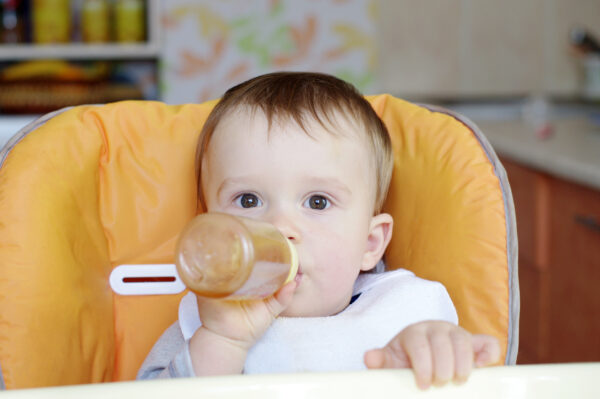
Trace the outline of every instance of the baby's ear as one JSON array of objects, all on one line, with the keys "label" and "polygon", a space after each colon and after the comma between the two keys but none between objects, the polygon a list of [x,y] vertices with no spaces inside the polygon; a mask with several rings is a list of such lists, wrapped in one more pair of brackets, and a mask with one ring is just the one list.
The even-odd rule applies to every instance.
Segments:
[{"label": "baby's ear", "polygon": [[373,217],[371,221],[369,233],[367,240],[366,250],[364,254],[361,269],[363,271],[369,270],[376,266],[376,265],[382,257],[391,239],[392,234],[393,222],[392,216],[386,213],[382,213]]}]

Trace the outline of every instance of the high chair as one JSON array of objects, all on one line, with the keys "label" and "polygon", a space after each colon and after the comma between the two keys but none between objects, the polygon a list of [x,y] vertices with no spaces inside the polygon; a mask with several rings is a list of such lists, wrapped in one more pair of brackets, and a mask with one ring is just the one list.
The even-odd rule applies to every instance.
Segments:
[{"label": "high chair", "polygon": [[[171,105],[148,101],[128,101],[108,104],[70,107],[44,116],[18,132],[0,152],[0,366],[7,389],[131,380],[159,335],[176,320],[180,295],[120,296],[111,290],[108,283],[111,270],[121,264],[173,263],[175,242],[184,225],[197,213],[194,160],[197,138],[214,101],[201,104]],[[504,364],[515,364],[518,341],[519,302],[516,231],[512,198],[504,170],[483,134],[467,119],[440,108],[416,105],[384,94],[366,97],[389,128],[394,148],[395,167],[385,208],[395,219],[392,241],[385,257],[389,268],[407,267],[421,277],[443,282],[456,306],[460,325],[474,333],[488,333],[500,339]]]}]

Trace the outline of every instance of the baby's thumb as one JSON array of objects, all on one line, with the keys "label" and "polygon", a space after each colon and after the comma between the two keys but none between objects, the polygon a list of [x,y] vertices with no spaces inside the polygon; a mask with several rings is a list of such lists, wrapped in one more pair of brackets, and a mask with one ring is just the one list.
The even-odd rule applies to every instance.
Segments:
[{"label": "baby's thumb", "polygon": [[396,345],[392,342],[382,348],[372,349],[366,352],[365,352],[363,360],[365,365],[368,369],[395,368],[406,368],[410,367],[410,362],[404,350],[398,345]]},{"label": "baby's thumb", "polygon": [[385,355],[383,349],[375,349],[367,351],[364,355],[364,362],[365,366],[369,369],[377,369],[384,368],[385,364]]},{"label": "baby's thumb", "polygon": [[498,363],[500,359],[500,346],[498,340],[494,337],[487,335],[473,335],[472,340],[475,360],[474,358],[475,367],[482,367]]},{"label": "baby's thumb", "polygon": [[267,303],[273,317],[276,317],[288,307],[292,301],[293,297],[297,284],[294,280],[286,284],[271,297],[267,299]]}]

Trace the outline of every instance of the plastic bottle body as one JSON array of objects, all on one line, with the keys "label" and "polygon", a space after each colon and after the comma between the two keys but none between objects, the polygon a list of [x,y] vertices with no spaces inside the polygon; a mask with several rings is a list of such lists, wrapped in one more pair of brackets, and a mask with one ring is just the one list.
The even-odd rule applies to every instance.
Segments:
[{"label": "plastic bottle body", "polygon": [[256,220],[219,213],[206,213],[197,216],[188,224],[181,234],[176,250],[176,264],[179,275],[188,288],[199,295],[216,298],[237,299],[262,298],[271,295],[287,282],[294,278],[297,271],[297,257],[293,246],[286,237],[270,224]]}]

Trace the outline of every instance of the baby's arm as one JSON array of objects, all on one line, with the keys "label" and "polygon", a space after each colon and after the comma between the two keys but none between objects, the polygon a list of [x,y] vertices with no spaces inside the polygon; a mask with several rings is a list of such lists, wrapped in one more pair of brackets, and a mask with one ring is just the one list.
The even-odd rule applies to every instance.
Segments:
[{"label": "baby's arm", "polygon": [[472,370],[473,366],[480,367],[498,362],[500,355],[500,347],[497,339],[487,335],[473,335],[462,328],[451,323],[440,321],[425,321],[408,326],[392,339],[384,348],[371,350],[365,353],[364,361],[366,366],[371,369],[386,368],[403,368],[412,367],[419,387],[424,389],[429,387],[432,383],[437,386],[443,385],[451,380],[460,383],[465,381]]},{"label": "baby's arm", "polygon": [[190,354],[194,371],[196,376],[232,374],[242,373],[248,351],[264,333],[275,319],[290,303],[296,286],[295,281],[286,285],[274,295],[263,300],[241,301],[227,301],[210,299],[198,297],[198,304],[199,314],[202,325],[193,335],[189,343]]},{"label": "baby's arm", "polygon": [[136,378],[141,380],[150,379],[192,377],[193,375],[191,362],[188,349],[179,324],[176,322],[166,330],[155,344],[145,360],[138,373]]}]

